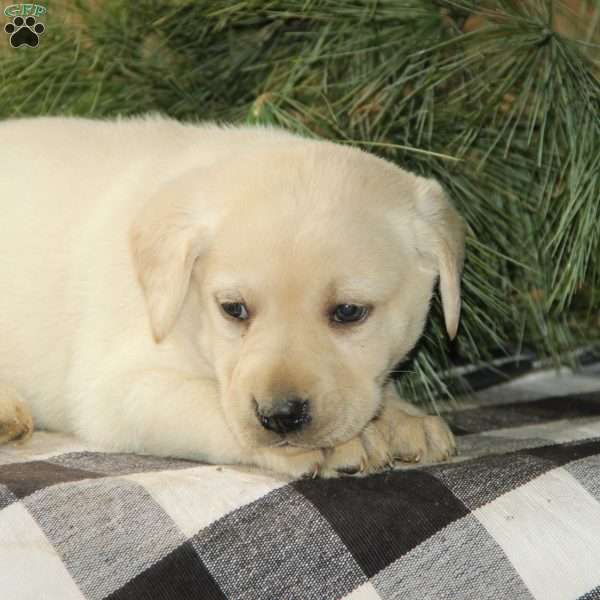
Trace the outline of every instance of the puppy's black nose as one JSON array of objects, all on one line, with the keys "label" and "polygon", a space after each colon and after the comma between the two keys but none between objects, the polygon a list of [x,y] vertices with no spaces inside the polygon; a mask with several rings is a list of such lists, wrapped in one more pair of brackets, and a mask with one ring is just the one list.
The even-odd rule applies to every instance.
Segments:
[{"label": "puppy's black nose", "polygon": [[261,424],[265,429],[282,434],[297,431],[310,421],[310,417],[308,407],[308,401],[297,397],[289,397],[274,404],[274,411],[269,415],[261,413],[259,409],[256,413]]}]

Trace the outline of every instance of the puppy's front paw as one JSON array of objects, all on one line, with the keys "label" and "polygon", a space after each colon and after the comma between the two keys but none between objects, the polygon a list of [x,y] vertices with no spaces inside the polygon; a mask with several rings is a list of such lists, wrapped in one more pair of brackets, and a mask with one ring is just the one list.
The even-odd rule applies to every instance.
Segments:
[{"label": "puppy's front paw", "polygon": [[20,398],[17,392],[11,387],[0,383],[0,444],[15,440],[24,441],[30,437],[33,431],[33,420],[29,410]]},{"label": "puppy's front paw", "polygon": [[456,447],[453,435],[443,419],[436,416],[410,416],[392,401],[386,403],[384,409],[379,417],[371,422],[355,437],[334,447],[321,450],[302,450],[295,448],[270,448],[256,452],[253,462],[259,466],[294,477],[319,477],[330,478],[345,475],[365,475],[393,467],[397,463],[432,463],[446,460],[456,453]]},{"label": "puppy's front paw", "polygon": [[369,423],[360,434],[348,441],[332,448],[324,450],[326,457],[319,473],[321,477],[336,477],[342,475],[364,475],[380,471],[384,469],[393,467],[394,459],[390,446],[380,431],[373,423]]},{"label": "puppy's front paw", "polygon": [[398,425],[390,434],[394,451],[394,457],[401,462],[418,463],[431,463],[445,461],[456,454],[456,446],[454,437],[448,426],[442,418],[437,416],[413,416],[405,414],[399,421]]},{"label": "puppy's front paw", "polygon": [[409,415],[391,402],[387,402],[380,416],[366,426],[359,435],[347,442],[326,451],[325,460],[320,469],[319,474],[326,477],[336,476],[342,474],[367,474],[380,471],[386,468],[392,468],[397,461],[408,463],[428,463],[445,461],[456,453],[456,447],[453,435],[442,418],[435,416],[417,416]]}]

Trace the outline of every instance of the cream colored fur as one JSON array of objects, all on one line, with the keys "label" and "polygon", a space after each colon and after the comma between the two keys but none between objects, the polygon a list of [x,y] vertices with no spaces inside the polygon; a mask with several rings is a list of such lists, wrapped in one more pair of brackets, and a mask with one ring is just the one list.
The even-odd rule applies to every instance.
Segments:
[{"label": "cream colored fur", "polygon": [[[458,328],[464,226],[436,182],[414,176],[378,158],[349,147],[304,139],[276,129],[183,124],[157,117],[108,122],[65,118],[24,119],[0,123],[0,383],[0,438],[26,436],[32,428],[22,402],[24,397],[38,428],[71,432],[105,449],[151,453],[225,463],[253,464],[296,476],[315,473],[330,477],[340,470],[374,471],[395,461],[443,460],[455,451],[452,436],[440,418],[423,416],[396,397],[387,379],[388,371],[412,349],[422,332],[435,282],[439,275],[447,328],[452,337]],[[284,392],[310,399],[311,421],[306,428],[285,438],[261,427],[254,410],[268,408],[274,397]],[[359,325],[332,325],[328,317],[331,307],[345,302],[371,306],[369,317]],[[240,301],[247,304],[252,318],[243,323],[224,316],[219,303]]]}]

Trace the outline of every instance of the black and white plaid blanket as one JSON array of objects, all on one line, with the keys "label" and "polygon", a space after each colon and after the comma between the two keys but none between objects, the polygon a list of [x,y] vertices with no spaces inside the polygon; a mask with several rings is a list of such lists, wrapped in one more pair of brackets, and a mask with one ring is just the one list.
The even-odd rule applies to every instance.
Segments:
[{"label": "black and white plaid blanket", "polygon": [[160,599],[321,600],[344,598],[356,600],[422,599],[600,599],[600,370],[583,373],[535,373],[481,392],[451,417],[462,454],[453,463],[394,471],[365,478],[289,481],[252,470],[130,455],[99,453],[59,434],[37,433],[29,444],[0,446],[0,596],[2,600]]}]

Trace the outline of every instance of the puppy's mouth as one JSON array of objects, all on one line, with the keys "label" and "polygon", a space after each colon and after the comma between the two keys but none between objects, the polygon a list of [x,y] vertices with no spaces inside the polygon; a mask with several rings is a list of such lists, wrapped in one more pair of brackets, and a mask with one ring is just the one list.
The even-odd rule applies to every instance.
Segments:
[{"label": "puppy's mouth", "polygon": [[261,444],[263,447],[287,449],[310,450],[321,448],[323,445],[317,442],[320,440],[306,439],[306,433],[287,433],[279,434],[272,432],[270,433],[275,436],[275,439],[270,440],[265,443]]},{"label": "puppy's mouth", "polygon": [[269,447],[280,448],[291,448],[305,450],[312,450],[317,449],[323,447],[317,444],[304,444],[285,438],[281,439],[274,442],[274,443],[269,445]]},{"label": "puppy's mouth", "polygon": [[289,456],[293,456],[316,450],[322,450],[323,446],[319,444],[303,444],[287,439],[281,439],[268,444],[260,444],[258,448],[272,449]]}]

